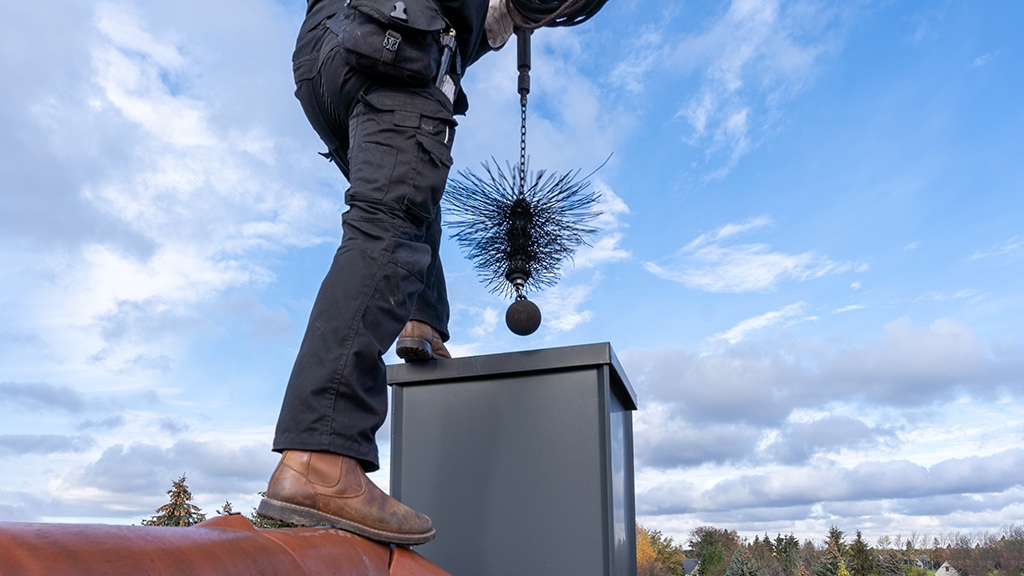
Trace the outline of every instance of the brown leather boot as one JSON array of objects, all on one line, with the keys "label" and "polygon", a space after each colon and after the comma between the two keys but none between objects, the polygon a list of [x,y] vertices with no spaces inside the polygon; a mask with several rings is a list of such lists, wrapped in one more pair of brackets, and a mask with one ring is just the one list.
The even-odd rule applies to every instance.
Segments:
[{"label": "brown leather boot", "polygon": [[410,545],[427,543],[436,536],[430,518],[412,510],[382,491],[368,478],[357,460],[333,453],[286,450],[270,480],[266,498],[262,500],[258,509],[259,514],[270,518],[303,526],[326,524],[381,542]]},{"label": "brown leather boot", "polygon": [[443,358],[450,359],[451,355],[446,348],[439,333],[427,323],[415,320],[410,320],[403,329],[396,343],[396,354],[407,362],[417,362]]}]

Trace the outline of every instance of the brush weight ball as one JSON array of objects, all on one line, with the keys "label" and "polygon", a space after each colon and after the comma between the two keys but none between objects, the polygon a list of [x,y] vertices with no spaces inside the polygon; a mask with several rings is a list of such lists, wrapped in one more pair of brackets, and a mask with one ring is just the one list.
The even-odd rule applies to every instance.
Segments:
[{"label": "brush weight ball", "polygon": [[535,332],[539,327],[541,323],[541,312],[537,305],[530,301],[525,299],[518,299],[510,305],[506,312],[506,323],[509,329],[514,333],[521,336],[526,336]]}]

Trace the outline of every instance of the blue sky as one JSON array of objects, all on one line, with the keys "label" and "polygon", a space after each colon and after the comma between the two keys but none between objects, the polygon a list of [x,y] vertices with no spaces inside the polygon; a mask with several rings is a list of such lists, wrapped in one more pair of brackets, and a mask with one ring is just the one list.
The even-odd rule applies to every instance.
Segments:
[{"label": "blue sky", "polygon": [[[537,334],[521,339],[503,327],[504,301],[486,291],[453,241],[443,248],[453,310],[451,351],[458,356],[611,341],[640,397],[635,426],[638,520],[682,541],[693,527],[710,524],[751,536],[768,532],[823,539],[830,525],[870,538],[991,530],[1024,517],[1024,146],[1023,3],[1011,0],[887,2],[613,0],[586,26],[536,33],[529,144],[532,168],[591,171],[612,155],[592,181],[603,194],[600,232],[552,288],[533,295],[546,319]],[[199,505],[210,514],[227,499],[247,512],[277,461],[269,449],[284,386],[314,295],[339,240],[344,180],[315,153],[322,149],[291,94],[290,53],[305,4],[295,0],[180,0],[168,3],[62,0],[0,6],[0,379],[0,521],[137,522],[163,503],[170,481],[185,472]],[[513,49],[481,59],[466,76],[471,112],[459,122],[455,168],[476,170],[485,159],[514,160],[518,152],[518,103]],[[387,486],[387,465],[374,479]]]}]

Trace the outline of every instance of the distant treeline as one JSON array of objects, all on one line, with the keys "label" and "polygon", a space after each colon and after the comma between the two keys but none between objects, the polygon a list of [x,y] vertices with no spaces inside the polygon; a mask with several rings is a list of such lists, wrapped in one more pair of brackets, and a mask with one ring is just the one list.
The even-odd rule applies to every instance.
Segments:
[{"label": "distant treeline", "polygon": [[[145,526],[184,527],[192,526],[205,520],[207,515],[197,506],[192,504],[193,496],[187,484],[187,477],[183,474],[176,480],[172,481],[172,488],[166,492],[169,497],[169,502],[158,508],[155,515],[142,519],[141,524]],[[294,525],[257,515],[256,507],[252,509],[247,518],[256,528],[272,528],[289,527]],[[224,515],[235,514],[231,501],[226,501],[222,507],[216,511],[218,515]],[[266,497],[266,492],[259,492],[260,497]]]},{"label": "distant treeline", "polygon": [[799,540],[791,534],[741,539],[735,531],[703,526],[692,530],[686,549],[658,531],[637,525],[637,556],[639,576],[781,576],[1024,576],[1024,527],[1010,524],[995,532],[953,532],[932,538],[914,533],[908,538],[886,536],[879,538],[873,546],[864,541],[859,530],[851,541],[836,527],[831,528],[823,541]]}]

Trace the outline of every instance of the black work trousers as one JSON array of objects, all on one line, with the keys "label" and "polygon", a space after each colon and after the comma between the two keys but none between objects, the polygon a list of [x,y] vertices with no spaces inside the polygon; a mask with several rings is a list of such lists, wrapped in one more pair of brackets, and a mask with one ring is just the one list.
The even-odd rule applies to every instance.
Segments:
[{"label": "black work trousers", "polygon": [[435,87],[411,89],[382,84],[351,68],[340,54],[335,34],[323,23],[300,36],[295,55],[296,94],[310,122],[351,184],[344,197],[349,209],[342,215],[343,239],[317,295],[284,398],[273,447],[277,451],[292,449],[335,452],[358,459],[368,472],[380,468],[375,435],[387,416],[386,371],[382,358],[410,318],[428,323],[448,339],[449,308],[438,248],[441,237],[440,203],[450,167],[455,127],[449,100]]}]

